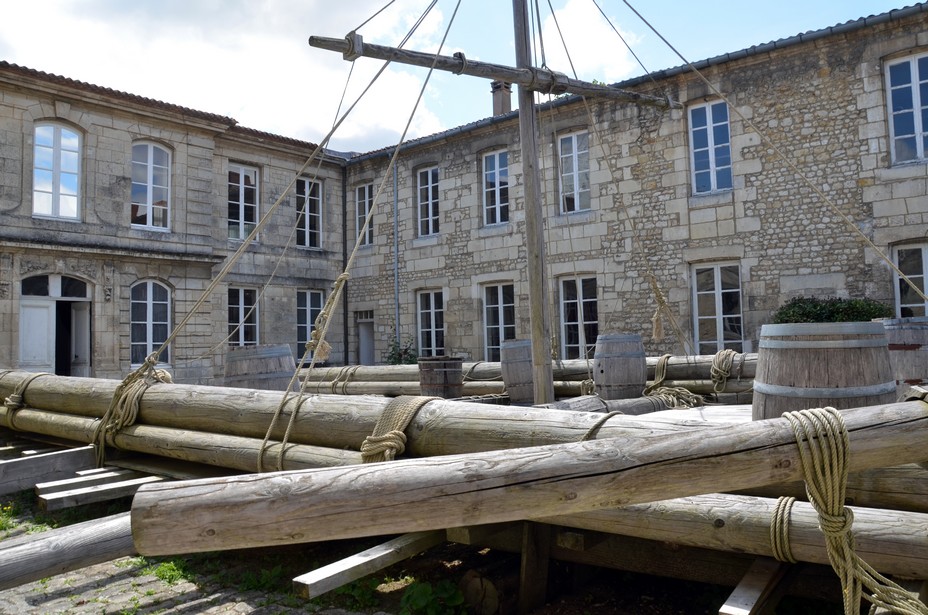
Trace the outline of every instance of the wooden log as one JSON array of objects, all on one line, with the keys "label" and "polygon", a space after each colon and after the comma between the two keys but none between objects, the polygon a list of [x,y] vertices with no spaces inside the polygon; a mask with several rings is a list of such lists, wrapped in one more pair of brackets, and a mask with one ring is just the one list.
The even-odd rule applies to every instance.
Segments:
[{"label": "wooden log", "polygon": [[403,535],[344,559],[322,567],[293,579],[294,591],[303,598],[311,599],[358,579],[378,571],[445,542],[445,532],[440,530],[412,533]]},{"label": "wooden log", "polygon": [[[276,473],[143,486],[135,496],[132,509],[133,532],[139,552],[152,555],[240,548],[407,532],[519,519],[552,516],[677,497],[747,488],[757,485],[802,479],[796,439],[786,418],[663,435],[639,436],[436,458],[403,460],[361,466]],[[919,401],[843,411],[850,444],[849,470],[921,461],[928,455],[923,445],[928,424],[928,404]]]},{"label": "wooden log", "polygon": [[648,414],[654,412],[667,409],[666,405],[661,399],[653,397],[641,397],[633,399],[606,400],[596,395],[585,395],[538,406],[543,408],[589,412],[620,412],[625,414],[634,415]]},{"label": "wooden log", "polygon": [[[0,494],[7,494],[33,488],[38,483],[64,478],[73,474],[76,470],[90,468],[96,464],[93,446],[86,446],[78,448],[70,449],[7,460],[0,462]],[[0,412],[6,411],[6,407],[0,407]]]},{"label": "wooden log", "polygon": [[[770,527],[776,505],[775,499],[725,494],[708,494],[622,507],[591,511],[573,515],[561,515],[539,519],[544,522],[575,528],[661,541],[676,544],[770,557],[775,556],[770,543]],[[853,507],[854,520],[853,529],[856,551],[866,562],[881,572],[914,578],[928,578],[928,514],[866,508]],[[798,501],[793,504],[789,527],[789,542],[794,558],[802,562],[830,565],[824,536],[820,529],[818,515],[810,504]]]},{"label": "wooden log", "polygon": [[12,588],[33,581],[93,565],[136,554],[131,534],[130,517],[129,512],[5,541],[0,544],[0,590]]}]

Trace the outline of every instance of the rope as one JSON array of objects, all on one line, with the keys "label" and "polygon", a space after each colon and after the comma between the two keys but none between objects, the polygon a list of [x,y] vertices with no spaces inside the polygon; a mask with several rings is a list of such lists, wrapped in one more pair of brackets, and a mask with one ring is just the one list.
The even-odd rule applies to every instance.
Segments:
[{"label": "rope", "polygon": [[595,381],[589,378],[581,381],[580,384],[580,395],[591,395],[595,394]]},{"label": "rope", "polygon": [[840,413],[832,407],[783,413],[795,435],[807,493],[810,502],[818,514],[820,528],[826,537],[826,547],[832,566],[839,578],[843,589],[845,615],[857,615],[864,586],[872,594],[863,596],[873,604],[872,613],[879,607],[905,615],[928,615],[928,608],[910,593],[877,572],[856,554],[852,532],[853,512],[844,506],[848,473],[849,437]]},{"label": "rope", "polygon": [[710,370],[710,377],[713,383],[713,389],[715,393],[722,393],[725,389],[728,378],[731,374],[732,365],[735,357],[738,353],[731,349],[722,349],[715,354]]},{"label": "rope", "polygon": [[404,431],[420,408],[430,401],[440,399],[440,397],[414,396],[400,396],[391,400],[378,419],[372,434],[365,439],[360,448],[363,463],[370,463],[393,460],[405,451],[406,437]]},{"label": "rope", "polygon": [[659,400],[668,408],[691,408],[700,406],[704,403],[702,397],[682,387],[667,387],[661,386],[666,378],[667,366],[672,355],[665,354],[658,358],[655,368],[655,377],[653,383],[643,390],[642,395]]},{"label": "rope", "polygon": [[[19,383],[14,389],[13,393],[3,401],[8,413],[7,423],[11,429],[19,431],[14,424],[14,420],[16,412],[25,406],[24,396],[27,387],[37,378],[49,374],[45,372],[38,372],[28,376]],[[5,372],[4,376],[11,372]]]},{"label": "rope", "polygon": [[789,541],[789,528],[792,506],[797,498],[782,496],[777,500],[770,527],[770,540],[774,558],[781,562],[798,563],[792,554]]},{"label": "rope", "polygon": [[581,439],[581,441],[586,441],[594,439],[599,430],[608,420],[617,415],[624,414],[620,411],[612,411],[605,414],[595,422]]},{"label": "rope", "polygon": [[118,431],[135,423],[138,415],[140,402],[143,395],[151,385],[159,382],[168,383],[172,382],[170,374],[166,370],[154,368],[158,361],[159,351],[150,354],[139,368],[129,374],[117,388],[110,406],[96,426],[93,436],[97,467],[102,467],[105,462],[105,447],[108,439],[115,435]]}]

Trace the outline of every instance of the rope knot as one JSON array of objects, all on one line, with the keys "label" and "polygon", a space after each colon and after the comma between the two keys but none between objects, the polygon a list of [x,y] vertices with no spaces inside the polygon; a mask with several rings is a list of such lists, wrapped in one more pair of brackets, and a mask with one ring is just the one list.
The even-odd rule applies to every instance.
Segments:
[{"label": "rope knot", "polygon": [[843,513],[835,514],[830,514],[823,512],[819,512],[819,527],[826,536],[839,538],[850,533],[854,518],[852,509],[843,508]]},{"label": "rope knot", "polygon": [[19,394],[14,393],[5,399],[4,404],[9,410],[17,410],[23,407],[23,396]]},{"label": "rope knot", "polygon": [[391,461],[404,452],[407,438],[404,432],[400,430],[392,430],[387,433],[379,436],[371,435],[366,437],[360,448],[363,461],[376,456],[382,455],[384,461]]}]

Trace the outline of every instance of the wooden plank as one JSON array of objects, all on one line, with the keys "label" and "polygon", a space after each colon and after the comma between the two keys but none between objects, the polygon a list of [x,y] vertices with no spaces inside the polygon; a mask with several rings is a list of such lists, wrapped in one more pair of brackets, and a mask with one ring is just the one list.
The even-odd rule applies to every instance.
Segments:
[{"label": "wooden plank", "polygon": [[136,554],[132,540],[129,512],[4,541],[0,545],[0,590],[7,589],[33,581],[119,558]]},{"label": "wooden plank", "polygon": [[32,488],[39,483],[68,477],[78,470],[93,467],[96,463],[93,445],[9,460],[0,461],[0,494],[7,494]]},{"label": "wooden plank", "polygon": [[47,511],[52,511],[95,502],[107,501],[133,495],[143,485],[161,482],[164,477],[154,476],[143,476],[131,479],[40,495],[38,501],[41,508]]},{"label": "wooden plank", "polygon": [[530,522],[524,522],[523,529],[519,585],[518,612],[522,615],[526,615],[542,607],[546,603],[548,582],[549,562],[551,547],[552,527],[546,524]]},{"label": "wooden plank", "polygon": [[141,477],[139,473],[129,470],[109,468],[101,468],[87,474],[80,474],[74,477],[58,480],[40,483],[35,486],[36,495],[43,497],[55,493],[89,487]]},{"label": "wooden plank", "polygon": [[293,582],[294,590],[301,596],[308,599],[313,598],[394,564],[433,547],[445,541],[445,533],[439,530],[406,534],[352,556],[325,566],[295,578]]},{"label": "wooden plank", "polygon": [[776,590],[785,577],[790,565],[771,558],[757,558],[729,597],[719,610],[719,615],[758,615],[771,612],[776,605],[771,599],[780,594]]}]

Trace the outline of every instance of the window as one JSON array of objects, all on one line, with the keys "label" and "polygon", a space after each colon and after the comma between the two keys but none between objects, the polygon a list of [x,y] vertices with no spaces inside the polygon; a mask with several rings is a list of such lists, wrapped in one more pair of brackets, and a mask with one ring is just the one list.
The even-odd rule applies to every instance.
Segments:
[{"label": "window", "polygon": [[502,284],[484,287],[485,342],[485,361],[501,362],[501,346],[503,341],[515,339],[516,335],[514,297],[514,284]]},{"label": "window", "polygon": [[887,80],[892,160],[896,163],[925,159],[928,139],[928,54],[923,54],[888,63]]},{"label": "window", "polygon": [[585,132],[560,137],[559,142],[560,172],[561,213],[570,213],[590,209],[589,139],[589,134]]},{"label": "window", "polygon": [[505,150],[484,155],[483,160],[484,198],[484,224],[489,225],[501,224],[509,222],[508,163],[508,154]]},{"label": "window", "polygon": [[731,157],[728,114],[726,102],[714,102],[689,108],[691,161],[693,190],[694,194],[703,194],[732,189]]},{"label": "window", "polygon": [[417,297],[418,305],[419,331],[419,354],[424,357],[444,355],[444,339],[443,294],[441,290],[419,292]]},{"label": "window", "polygon": [[298,362],[303,355],[306,343],[311,339],[311,335],[315,327],[315,322],[322,310],[325,302],[325,293],[321,290],[297,290],[297,347],[296,358]]},{"label": "window", "polygon": [[419,236],[421,237],[439,234],[439,207],[438,184],[438,167],[432,167],[418,171],[417,178],[417,193]]},{"label": "window", "polygon": [[561,285],[561,322],[562,326],[561,345],[561,356],[565,359],[592,358],[598,333],[598,315],[596,277],[563,279]]},{"label": "window", "polygon": [[159,145],[140,143],[132,146],[131,195],[131,225],[157,229],[167,229],[169,224],[170,162],[170,153]]},{"label": "window", "polygon": [[86,299],[90,298],[86,282],[66,275],[53,274],[34,276],[23,279],[21,285],[21,295],[26,296],[43,296],[59,298],[79,298]]},{"label": "window", "polygon": [[[912,245],[894,249],[896,264],[901,272],[923,293],[925,293],[925,274],[928,255],[928,245]],[[896,316],[901,317],[922,317],[926,316],[928,306],[915,289],[902,278],[895,274],[896,281]]]},{"label": "window", "polygon": [[697,348],[697,354],[713,354],[723,349],[732,349],[738,352],[743,352],[743,335],[741,301],[740,274],[738,264],[719,264],[693,266],[693,292],[695,337]]},{"label": "window", "polygon": [[228,238],[241,240],[246,238],[255,228],[258,217],[258,173],[257,169],[230,163],[228,174]]},{"label": "window", "polygon": [[[168,288],[158,282],[146,281],[132,286],[130,293],[130,340],[131,364],[141,365],[149,355],[158,350],[167,339],[170,331],[170,293]],[[169,363],[169,348],[164,348],[158,358],[159,363]]]},{"label": "window", "polygon": [[228,342],[230,346],[245,346],[258,344],[258,320],[257,293],[256,289],[234,288],[228,288]]},{"label": "window", "polygon": [[356,209],[357,233],[360,238],[360,246],[373,245],[373,236],[374,230],[372,219],[370,224],[365,230],[365,225],[367,222],[368,215],[372,208],[374,195],[372,183],[367,185],[359,186],[356,191]]},{"label": "window", "polygon": [[33,210],[33,215],[70,219],[79,219],[79,201],[81,138],[77,132],[56,124],[39,124],[35,126],[34,145]]},{"label": "window", "polygon": [[319,182],[298,178],[296,182],[297,236],[297,245],[310,248],[321,248],[322,221],[321,200],[321,186]]}]

